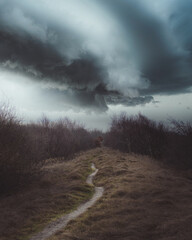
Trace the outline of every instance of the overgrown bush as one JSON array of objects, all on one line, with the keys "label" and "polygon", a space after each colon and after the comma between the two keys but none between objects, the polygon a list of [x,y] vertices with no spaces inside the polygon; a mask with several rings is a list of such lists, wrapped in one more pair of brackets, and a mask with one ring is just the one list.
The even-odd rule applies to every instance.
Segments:
[{"label": "overgrown bush", "polygon": [[106,135],[105,140],[106,145],[126,152],[130,152],[148,155],[155,157],[161,157],[163,152],[166,145],[166,130],[163,124],[154,122],[155,121],[150,120],[144,116],[140,114],[136,116],[129,117],[124,114],[117,117],[113,117],[110,130]]},{"label": "overgrown bush", "polygon": [[171,120],[171,127],[165,127],[164,124],[155,122],[140,114],[136,116],[129,117],[123,114],[112,119],[110,130],[106,133],[105,138],[105,144],[109,147],[120,150],[120,151],[137,153],[150,156],[163,161],[176,167],[192,168],[192,127],[190,123],[186,123],[179,121]]},{"label": "overgrown bush", "polygon": [[80,125],[65,118],[54,122],[45,117],[43,117],[39,123],[27,124],[24,125],[20,120],[18,120],[12,110],[8,106],[2,105],[0,108],[0,193],[7,192],[17,187],[22,185],[22,183],[28,183],[32,176],[37,173],[44,162],[47,158],[62,158],[63,160],[71,158],[76,153],[83,150],[86,150],[94,146],[92,134]]},{"label": "overgrown bush", "polygon": [[53,158],[57,157],[57,158],[61,157],[66,159],[70,158],[76,153],[80,151],[86,150],[92,147],[92,137],[89,131],[88,131],[80,125],[66,118],[53,122],[49,121],[48,118],[44,117],[36,127],[40,127],[40,131],[41,137],[42,138],[45,145],[45,151],[47,158]]},{"label": "overgrown bush", "polygon": [[169,133],[168,140],[169,144],[167,149],[166,158],[170,163],[180,165],[186,168],[192,168],[192,125],[189,123],[185,123],[181,121],[177,121],[173,120],[171,122],[172,126],[171,130]]},{"label": "overgrown bush", "polygon": [[35,147],[35,143],[32,138],[21,124],[21,122],[17,119],[12,111],[8,106],[2,105],[0,109],[0,192],[5,192],[15,187],[16,187],[24,181],[28,180],[38,167],[41,161],[40,157],[36,148]]}]

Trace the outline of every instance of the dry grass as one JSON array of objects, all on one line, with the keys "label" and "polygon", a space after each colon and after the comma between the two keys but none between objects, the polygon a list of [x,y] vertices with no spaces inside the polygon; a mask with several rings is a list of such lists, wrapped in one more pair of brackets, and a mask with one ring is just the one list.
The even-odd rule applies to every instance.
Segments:
[{"label": "dry grass", "polygon": [[121,153],[117,151],[103,148],[89,151],[82,154],[74,160],[66,163],[48,162],[46,166],[43,170],[44,174],[40,181],[32,184],[29,188],[12,196],[8,196],[0,199],[0,240],[26,240],[33,233],[40,230],[49,222],[55,218],[74,209],[78,205],[82,202],[91,197],[92,189],[85,184],[85,180],[90,171],[90,165],[93,161],[99,169],[98,174],[95,179],[97,186],[105,186],[105,191],[104,196],[98,201],[96,205],[76,220],[71,222],[65,230],[62,230],[48,240],[101,240],[107,239],[145,240],[192,240],[192,203],[191,172],[171,170],[157,162],[146,157]]},{"label": "dry grass", "polygon": [[91,159],[85,155],[81,155],[72,161],[63,163],[54,162],[47,162],[46,166],[42,170],[42,175],[41,179],[35,182],[31,183],[31,185],[19,192],[13,195],[5,196],[0,198],[0,240],[27,240],[31,235],[40,230],[49,222],[62,215],[76,208],[80,203],[84,202],[91,197],[93,190],[90,186],[86,185],[85,181],[91,170]]},{"label": "dry grass", "polygon": [[87,152],[85,156],[93,161],[100,170],[96,178],[96,186],[105,186],[105,192],[103,198],[91,209],[76,220],[70,223],[66,229],[58,232],[55,236],[51,237],[50,240],[102,240],[106,239],[147,240],[192,240],[192,188],[192,184],[189,172],[183,171],[184,172],[169,169],[152,160],[147,157],[136,155],[130,155],[107,149],[98,149]]}]

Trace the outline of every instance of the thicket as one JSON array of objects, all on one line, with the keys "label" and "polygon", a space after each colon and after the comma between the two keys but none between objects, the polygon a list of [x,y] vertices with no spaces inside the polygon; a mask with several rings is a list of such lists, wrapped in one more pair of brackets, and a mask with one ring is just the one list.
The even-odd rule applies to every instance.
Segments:
[{"label": "thicket", "polygon": [[46,159],[51,158],[61,158],[62,160],[66,160],[72,157],[76,153],[94,147],[94,142],[95,132],[89,132],[82,126],[65,118],[54,122],[45,117],[42,118],[38,123],[28,124],[23,124],[16,116],[13,111],[9,106],[1,105],[0,108],[0,193],[8,192],[11,190],[29,182],[36,175]]},{"label": "thicket", "polygon": [[124,114],[114,117],[112,120],[110,130],[106,133],[105,138],[105,145],[112,148],[117,149],[121,151],[132,153],[136,153],[144,155],[148,155],[152,157],[163,161],[167,163],[172,164],[177,167],[192,168],[192,128],[191,124],[173,120],[170,121],[170,126],[166,127],[163,123],[158,123],[149,119],[141,114],[134,116],[130,117]]},{"label": "thicket", "polygon": [[[83,126],[66,118],[55,121],[50,121],[47,117],[43,117],[38,123],[25,124],[17,118],[10,106],[2,105],[0,107],[0,193],[8,192],[18,187],[28,183],[32,178],[38,174],[41,167],[44,163],[46,159],[53,158],[61,158],[61,160],[66,160],[72,158],[76,153],[96,147],[95,142],[102,134],[99,130],[87,131]],[[167,127],[162,123],[155,122],[140,114],[136,116],[129,117],[124,114],[112,119],[110,130],[104,135],[104,142],[106,146],[126,152],[147,155],[174,165],[192,169],[192,124],[171,120],[171,127]]]}]

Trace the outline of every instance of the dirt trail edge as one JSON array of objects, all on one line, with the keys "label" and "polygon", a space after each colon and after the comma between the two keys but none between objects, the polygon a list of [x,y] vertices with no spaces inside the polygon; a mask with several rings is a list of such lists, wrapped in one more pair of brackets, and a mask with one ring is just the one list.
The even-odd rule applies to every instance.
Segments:
[{"label": "dirt trail edge", "polygon": [[[80,205],[76,210],[60,218],[55,221],[50,223],[47,227],[44,228],[44,230],[32,237],[30,240],[45,240],[54,234],[59,230],[63,228],[72,220],[76,218],[82,214],[87,211],[87,209],[91,207],[102,197],[104,190],[104,188],[102,187],[95,187],[95,192],[93,196],[89,201],[85,203]],[[94,172],[93,173],[89,175],[86,181],[87,184],[92,185],[94,176],[97,174],[98,170],[93,163],[91,167]]]}]

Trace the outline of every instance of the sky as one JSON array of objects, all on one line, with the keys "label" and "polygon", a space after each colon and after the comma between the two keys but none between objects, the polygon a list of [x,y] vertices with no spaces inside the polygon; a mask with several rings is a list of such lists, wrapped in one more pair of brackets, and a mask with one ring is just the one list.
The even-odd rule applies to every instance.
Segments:
[{"label": "sky", "polygon": [[163,121],[172,118],[185,121],[192,121],[192,0],[53,0],[27,0],[0,0],[0,102],[9,101],[25,121],[37,120],[44,114],[53,119],[67,116],[74,120],[84,123],[87,128],[98,128],[104,130],[108,128],[113,115],[124,112],[129,115],[141,113],[152,119]]}]

